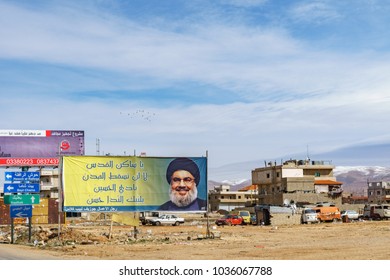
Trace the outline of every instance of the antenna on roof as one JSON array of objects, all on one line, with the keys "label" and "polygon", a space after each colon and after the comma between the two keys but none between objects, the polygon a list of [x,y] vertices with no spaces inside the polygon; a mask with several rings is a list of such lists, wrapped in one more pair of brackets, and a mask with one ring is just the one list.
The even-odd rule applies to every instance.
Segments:
[{"label": "antenna on roof", "polygon": [[309,148],[308,144],[307,143],[307,150],[306,161],[305,161],[307,165],[310,164]]},{"label": "antenna on roof", "polygon": [[310,161],[309,152],[309,147],[307,144],[307,155],[306,160]]}]

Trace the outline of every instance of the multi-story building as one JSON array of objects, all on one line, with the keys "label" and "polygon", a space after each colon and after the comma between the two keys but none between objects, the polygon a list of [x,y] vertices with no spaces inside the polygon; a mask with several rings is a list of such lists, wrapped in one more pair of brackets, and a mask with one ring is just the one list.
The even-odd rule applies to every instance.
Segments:
[{"label": "multi-story building", "polygon": [[236,208],[240,208],[248,206],[248,204],[253,205],[257,200],[257,191],[256,186],[251,186],[245,187],[237,191],[231,191],[229,185],[222,185],[214,187],[214,190],[210,190],[208,195],[209,199],[210,211],[214,211],[223,210],[230,211]]},{"label": "multi-story building", "polygon": [[54,198],[58,198],[59,184],[59,174],[58,169],[41,169],[40,172],[40,189],[41,197]]},{"label": "multi-story building", "polygon": [[333,173],[334,166],[324,161],[296,160],[288,160],[279,165],[275,163],[269,162],[265,167],[252,170],[252,184],[257,185],[258,191],[258,204],[275,205],[285,205],[293,202],[297,205],[314,204],[321,202],[329,202],[341,206],[342,183],[337,181]]},{"label": "multi-story building", "polygon": [[371,203],[375,203],[379,204],[384,203],[390,203],[390,182],[381,181],[379,182],[367,182],[368,186],[368,202]]}]

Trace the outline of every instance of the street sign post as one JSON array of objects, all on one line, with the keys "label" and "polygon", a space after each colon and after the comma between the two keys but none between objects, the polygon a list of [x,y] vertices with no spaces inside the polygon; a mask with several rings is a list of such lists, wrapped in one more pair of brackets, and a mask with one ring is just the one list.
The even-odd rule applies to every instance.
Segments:
[{"label": "street sign post", "polygon": [[28,218],[32,217],[32,205],[10,205],[10,214],[11,218]]},{"label": "street sign post", "polygon": [[24,205],[39,204],[40,200],[40,195],[38,194],[20,194],[18,195],[4,195],[4,204],[19,205]]},{"label": "street sign post", "polygon": [[40,184],[38,183],[5,183],[4,186],[4,193],[39,193],[40,191]]},{"label": "street sign post", "polygon": [[14,228],[14,224],[13,222],[14,218],[27,218],[29,225],[29,241],[31,241],[31,228],[32,206],[34,204],[40,204],[40,182],[40,172],[35,171],[31,172],[28,171],[29,167],[24,165],[21,172],[5,172],[4,194],[4,204],[10,204],[11,228],[11,242],[13,245]]}]

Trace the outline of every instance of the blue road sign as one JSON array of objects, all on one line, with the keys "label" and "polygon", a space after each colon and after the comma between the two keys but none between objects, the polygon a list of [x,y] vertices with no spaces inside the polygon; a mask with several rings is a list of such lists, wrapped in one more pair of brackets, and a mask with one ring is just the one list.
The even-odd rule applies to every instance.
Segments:
[{"label": "blue road sign", "polygon": [[11,218],[27,218],[32,217],[32,205],[10,205],[10,214]]},{"label": "blue road sign", "polygon": [[24,182],[39,181],[40,177],[40,172],[33,172],[23,171],[21,172],[5,172],[5,181],[18,182]]},{"label": "blue road sign", "polygon": [[40,184],[38,183],[5,183],[4,186],[4,193],[39,193],[40,191]]}]

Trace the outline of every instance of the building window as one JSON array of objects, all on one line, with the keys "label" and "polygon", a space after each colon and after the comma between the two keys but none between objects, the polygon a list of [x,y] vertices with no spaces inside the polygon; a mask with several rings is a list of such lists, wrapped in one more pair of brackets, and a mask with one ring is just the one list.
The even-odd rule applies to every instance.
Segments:
[{"label": "building window", "polygon": [[266,178],[270,178],[270,174],[268,172],[266,176],[268,177]]},{"label": "building window", "polygon": [[280,175],[279,171],[278,173],[277,171],[276,176],[279,177]]},{"label": "building window", "polygon": [[320,177],[321,176],[320,172],[315,172],[315,177]]}]

